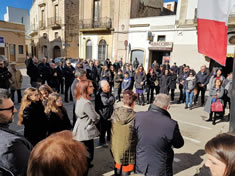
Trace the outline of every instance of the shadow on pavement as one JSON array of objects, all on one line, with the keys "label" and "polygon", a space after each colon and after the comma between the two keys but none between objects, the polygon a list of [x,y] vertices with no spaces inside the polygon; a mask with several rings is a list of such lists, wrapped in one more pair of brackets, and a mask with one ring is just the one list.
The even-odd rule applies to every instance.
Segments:
[{"label": "shadow on pavement", "polygon": [[204,165],[200,168],[199,168],[198,172],[194,175],[192,176],[209,176],[210,175],[210,171],[209,168]]},{"label": "shadow on pavement", "polygon": [[[173,166],[173,173],[174,175],[178,173],[194,166],[197,166],[201,164],[203,160],[201,157],[202,156],[205,154],[204,150],[199,150],[193,154],[189,153],[187,153],[175,154]],[[195,171],[195,175],[197,173],[196,169]],[[192,175],[194,174],[193,172]]]}]

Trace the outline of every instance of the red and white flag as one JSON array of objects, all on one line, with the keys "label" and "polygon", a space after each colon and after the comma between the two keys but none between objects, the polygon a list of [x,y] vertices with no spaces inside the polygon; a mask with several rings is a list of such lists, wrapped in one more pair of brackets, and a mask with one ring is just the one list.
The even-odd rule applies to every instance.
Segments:
[{"label": "red and white flag", "polygon": [[227,32],[228,18],[234,4],[234,0],[198,0],[197,16],[198,30],[198,50],[200,53],[205,55],[213,59],[220,64],[225,66],[226,61],[227,49]]}]

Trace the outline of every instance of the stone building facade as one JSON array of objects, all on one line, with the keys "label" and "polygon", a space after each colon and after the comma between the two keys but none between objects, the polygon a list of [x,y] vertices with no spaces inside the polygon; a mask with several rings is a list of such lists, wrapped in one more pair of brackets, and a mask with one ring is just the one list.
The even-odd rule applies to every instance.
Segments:
[{"label": "stone building facade", "polygon": [[26,57],[25,36],[25,29],[24,25],[20,24],[13,23],[2,21],[0,21],[0,56],[2,56],[7,59],[8,59],[9,62],[24,62],[24,61]]},{"label": "stone building facade", "polygon": [[[109,0],[80,0],[79,7],[79,47],[80,49],[79,54],[80,58],[88,59],[91,58],[100,60],[102,63],[106,58],[110,58],[112,60],[123,58],[124,61],[128,61],[129,57],[128,56],[129,53],[128,48],[129,44],[128,39],[129,23],[131,18],[135,18],[140,14],[143,16],[147,16],[151,15],[154,16],[159,15],[161,10],[163,6],[163,1],[161,0],[154,1],[150,0]],[[156,14],[156,9],[160,12]],[[142,13],[139,13],[141,9],[142,9]]]},{"label": "stone building facade", "polygon": [[40,58],[44,57],[50,58],[63,57],[78,58],[78,20],[79,0],[35,0],[30,11],[30,25],[31,33],[30,31],[31,41],[31,46],[32,50],[31,55]]}]

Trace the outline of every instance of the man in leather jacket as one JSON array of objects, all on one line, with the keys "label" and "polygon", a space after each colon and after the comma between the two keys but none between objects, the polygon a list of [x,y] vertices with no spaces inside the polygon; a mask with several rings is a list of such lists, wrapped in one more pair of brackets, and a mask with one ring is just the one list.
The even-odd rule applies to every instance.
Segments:
[{"label": "man in leather jacket", "polygon": [[12,101],[9,97],[8,93],[6,89],[0,89],[0,144],[0,175],[9,175],[26,176],[27,166],[28,161],[30,153],[32,149],[32,145],[20,134],[14,131],[9,129],[9,125],[13,120],[14,113],[17,111]]}]

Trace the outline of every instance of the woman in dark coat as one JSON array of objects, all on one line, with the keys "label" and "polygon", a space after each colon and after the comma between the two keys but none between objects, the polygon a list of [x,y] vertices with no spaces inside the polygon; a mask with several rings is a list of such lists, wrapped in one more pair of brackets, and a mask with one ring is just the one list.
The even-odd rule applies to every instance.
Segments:
[{"label": "woman in dark coat", "polygon": [[47,132],[48,128],[47,127],[48,123],[46,115],[44,112],[44,107],[40,99],[40,95],[37,89],[35,88],[27,88],[24,92],[24,94],[19,112],[19,118],[18,125],[20,125],[24,124],[24,134],[25,138],[29,140],[34,147],[39,141],[40,141],[47,137]]},{"label": "woman in dark coat", "polygon": [[177,79],[177,75],[171,68],[170,71],[170,75],[171,79],[170,88],[169,86],[171,93],[171,101],[174,101],[174,97],[175,93],[174,95],[175,92]]},{"label": "woman in dark coat", "polygon": [[65,130],[71,130],[72,128],[72,126],[68,117],[67,111],[66,110],[63,106],[62,100],[61,96],[57,93],[53,93],[49,95],[48,100],[47,106],[45,108],[45,113],[47,114],[48,118],[48,135],[53,134],[51,133],[59,132]]},{"label": "woman in dark coat", "polygon": [[[148,73],[147,76],[147,102],[148,104],[153,102],[154,96],[154,90],[158,83],[157,76],[152,68],[150,68]],[[150,99],[149,100],[150,93],[151,95]]]},{"label": "woman in dark coat", "polygon": [[213,87],[211,87],[209,92],[209,96],[205,105],[204,110],[209,113],[209,119],[206,121],[212,121],[212,124],[215,125],[216,117],[215,119],[216,115],[215,113],[214,115],[214,119],[213,116],[213,112],[211,110],[211,104],[214,102],[220,101],[223,105],[224,101],[223,100],[224,92],[224,88],[220,85],[222,85],[222,81],[220,79],[216,79]]},{"label": "woman in dark coat", "polygon": [[[137,69],[135,77],[136,87],[136,92],[138,95],[138,104],[144,106],[145,102],[144,97],[144,87],[146,80],[146,74],[144,70],[143,66],[141,66]],[[140,98],[141,96],[141,100]]]},{"label": "woman in dark coat", "polygon": [[165,70],[163,75],[161,76],[160,81],[160,93],[163,93],[168,95],[169,94],[169,90],[171,82],[171,78],[169,74],[169,70]]}]

